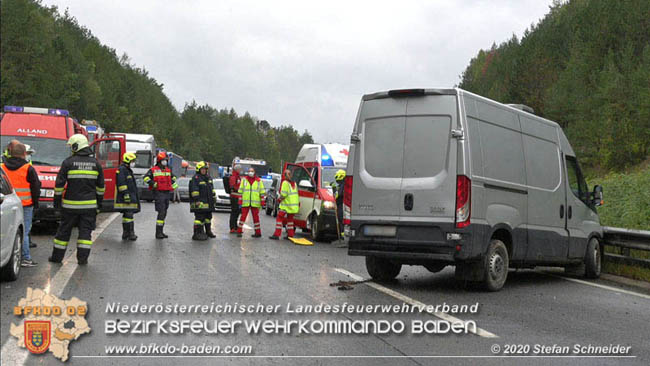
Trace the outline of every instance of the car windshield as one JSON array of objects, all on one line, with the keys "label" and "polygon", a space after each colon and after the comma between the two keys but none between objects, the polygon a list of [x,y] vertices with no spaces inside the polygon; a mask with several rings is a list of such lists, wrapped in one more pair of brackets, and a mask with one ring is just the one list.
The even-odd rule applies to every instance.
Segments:
[{"label": "car windshield", "polygon": [[223,181],[220,179],[213,179],[213,185],[214,189],[221,190],[225,189],[224,188]]},{"label": "car windshield", "polygon": [[60,166],[63,161],[64,160],[71,155],[70,148],[66,145],[67,141],[58,139],[42,138],[23,136],[8,136],[2,135],[0,141],[0,145],[4,149],[10,140],[17,140],[24,144],[30,145],[30,148],[35,151],[31,156],[31,159],[34,165],[56,166]]},{"label": "car windshield", "polygon": [[323,168],[322,171],[322,181],[321,185],[324,187],[331,185],[329,184],[335,181],[335,175],[337,171],[341,169],[345,170],[345,168],[338,167],[336,168],[331,167],[329,168]]},{"label": "car windshield", "polygon": [[255,171],[257,176],[263,176],[268,174],[268,172],[269,168],[265,165],[257,165],[245,164],[241,164],[244,173],[248,172],[248,169],[252,167]]}]

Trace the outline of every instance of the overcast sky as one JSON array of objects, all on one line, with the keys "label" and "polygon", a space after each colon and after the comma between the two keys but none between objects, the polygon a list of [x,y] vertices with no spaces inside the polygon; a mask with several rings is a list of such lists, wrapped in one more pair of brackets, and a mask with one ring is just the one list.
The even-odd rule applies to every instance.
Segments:
[{"label": "overcast sky", "polygon": [[514,32],[520,38],[526,28],[547,14],[551,0],[472,1],[416,0],[388,1],[307,1],[190,0],[182,1],[135,0],[91,1],[87,0],[43,0],[44,5],[56,5],[62,13],[66,8],[104,44],[115,49],[119,55],[126,52],[134,65],[147,68],[151,77],[164,84],[164,91],[179,110],[188,102],[206,103],[218,108],[233,107],[239,113],[247,112],[274,125],[290,124],[300,131],[308,129],[318,142],[348,142],[360,98],[365,93],[404,87],[450,87],[459,83],[459,76],[479,50],[509,39]]}]

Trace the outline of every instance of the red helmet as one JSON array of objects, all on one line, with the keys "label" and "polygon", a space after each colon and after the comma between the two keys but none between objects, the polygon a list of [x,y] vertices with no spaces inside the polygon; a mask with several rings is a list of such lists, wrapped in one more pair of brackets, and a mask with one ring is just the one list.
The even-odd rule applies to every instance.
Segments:
[{"label": "red helmet", "polygon": [[159,152],[157,156],[157,160],[160,161],[168,158],[167,153],[164,151],[160,151],[162,152]]}]

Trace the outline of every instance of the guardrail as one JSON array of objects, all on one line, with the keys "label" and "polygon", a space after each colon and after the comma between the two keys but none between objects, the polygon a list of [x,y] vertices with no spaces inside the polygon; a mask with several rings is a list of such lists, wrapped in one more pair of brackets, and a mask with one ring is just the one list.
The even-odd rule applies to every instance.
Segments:
[{"label": "guardrail", "polygon": [[617,248],[618,253],[611,253],[605,252],[603,259],[610,262],[646,268],[650,269],[650,259],[634,257],[630,255],[630,250],[650,251],[650,231],[626,229],[625,228],[603,227],[604,235],[604,245]]}]

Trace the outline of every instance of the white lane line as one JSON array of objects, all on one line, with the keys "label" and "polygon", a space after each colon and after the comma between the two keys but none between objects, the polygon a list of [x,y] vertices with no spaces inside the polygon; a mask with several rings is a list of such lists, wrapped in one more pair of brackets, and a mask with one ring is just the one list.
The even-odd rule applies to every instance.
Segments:
[{"label": "white lane line", "polygon": [[[72,261],[71,258],[76,258],[76,248],[50,281],[44,290],[47,293],[60,297],[68,282],[78,266],[76,260]],[[18,347],[16,338],[11,335],[9,335],[0,352],[2,356],[0,362],[1,365],[24,365],[29,354],[25,348]],[[105,220],[93,231],[91,239],[94,243],[99,236],[119,215],[119,213],[113,213]]]},{"label": "white lane line", "polygon": [[645,294],[636,292],[614,287],[591,282],[573,278],[567,277],[546,272],[541,272],[550,276],[564,279],[565,280],[595,287],[615,292],[622,293],[643,298],[650,299],[650,295]]},{"label": "white lane line", "polygon": [[[461,323],[466,324],[466,322],[462,320],[445,313],[437,311],[428,311],[428,306],[426,304],[414,299],[388,288],[373,282],[364,282],[364,284],[395,298],[416,307],[419,307],[425,309],[423,311],[448,322]],[[470,332],[482,337],[489,338],[498,338],[498,336],[490,332],[480,328],[473,329],[473,327],[469,326],[467,328]],[[360,276],[341,268],[334,268],[334,270],[347,276],[357,281],[362,281],[367,280]]]}]

